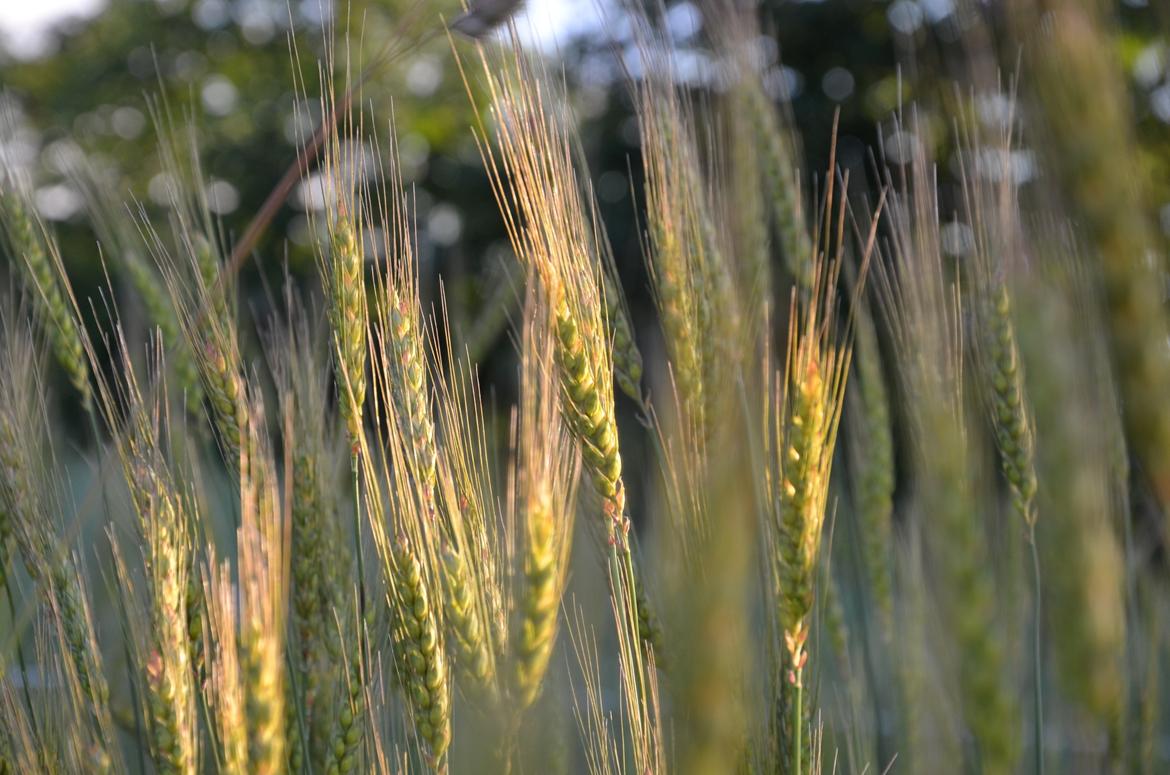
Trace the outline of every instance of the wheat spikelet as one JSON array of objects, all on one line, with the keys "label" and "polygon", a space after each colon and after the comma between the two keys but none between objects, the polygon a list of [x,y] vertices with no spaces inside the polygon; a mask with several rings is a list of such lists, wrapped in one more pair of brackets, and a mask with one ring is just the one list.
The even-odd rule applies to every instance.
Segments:
[{"label": "wheat spikelet", "polygon": [[648,226],[651,238],[648,261],[677,387],[688,419],[709,434],[713,429],[704,416],[717,411],[721,398],[716,387],[721,379],[737,374],[742,346],[741,314],[743,307],[728,257],[732,242],[716,222],[717,169],[706,169],[700,160],[699,146],[702,141],[702,125],[673,75],[674,63],[669,44],[650,33],[648,21],[640,21],[636,35],[638,51],[647,71],[635,88],[647,186]]},{"label": "wheat spikelet", "polygon": [[[175,508],[174,503],[156,495],[145,516],[160,529],[155,538],[157,548],[148,560],[152,579],[152,599],[151,622],[156,641],[147,665],[146,679],[155,734],[156,755],[162,768],[177,772],[194,772],[196,767],[193,669],[190,652],[190,632],[187,622],[187,575],[189,568],[183,567],[188,554],[181,535],[164,535],[164,522],[178,521],[177,515],[165,513]],[[167,527],[182,529],[181,525],[172,524]]]},{"label": "wheat spikelet", "polygon": [[289,317],[265,340],[282,405],[292,468],[291,507],[290,611],[294,625],[289,649],[297,673],[295,703],[288,704],[289,730],[304,731],[307,739],[296,740],[296,755],[307,756],[314,769],[325,769],[325,760],[332,756],[332,739],[341,697],[339,685],[344,680],[342,644],[350,642],[337,629],[351,618],[342,612],[348,607],[342,585],[349,585],[349,569],[338,544],[337,503],[334,495],[336,476],[329,463],[336,445],[332,417],[327,408],[328,384],[327,356],[313,332],[309,314],[289,285],[285,295]]},{"label": "wheat spikelet", "polygon": [[713,198],[714,215],[730,226],[730,253],[735,267],[741,322],[747,348],[746,361],[761,350],[763,334],[772,315],[774,284],[767,204],[764,194],[767,171],[760,163],[758,154],[760,139],[751,111],[752,90],[758,89],[759,63],[753,56],[761,37],[754,11],[725,4],[711,20],[713,41],[728,64],[728,87],[717,105],[721,142],[711,141],[720,152],[722,175],[717,197]]},{"label": "wheat spikelet", "polygon": [[[772,436],[771,498],[774,504],[774,523],[768,527],[775,542],[774,558],[780,623],[785,653],[785,694],[792,713],[786,749],[798,772],[811,763],[811,704],[803,698],[804,672],[808,656],[807,644],[813,609],[834,444],[839,420],[850,350],[829,339],[833,329],[820,323],[819,300],[792,325],[783,381],[776,388],[769,432]],[[833,273],[823,273],[818,288],[835,279]]]},{"label": "wheat spikelet", "polygon": [[410,300],[391,278],[386,278],[385,295],[379,298],[378,313],[380,327],[387,337],[388,352],[381,363],[394,397],[393,413],[404,437],[410,440],[412,461],[417,473],[418,482],[425,501],[433,509],[437,479],[437,456],[434,421],[432,417],[421,326],[421,317],[416,300]]},{"label": "wheat spikelet", "polygon": [[[765,420],[768,431],[769,468],[767,478],[773,514],[767,528],[774,542],[773,560],[779,623],[784,642],[786,679],[794,698],[789,752],[799,772],[811,752],[811,736],[805,735],[809,708],[803,707],[803,673],[808,656],[807,645],[818,579],[828,578],[821,571],[821,546],[834,449],[841,415],[852,347],[847,329],[844,342],[838,341],[834,322],[841,253],[832,258],[822,257],[816,265],[816,274],[805,301],[798,300],[798,288],[793,291],[787,350],[783,374],[777,376]],[[861,263],[864,268],[873,243],[872,232]],[[840,243],[843,226],[838,231],[838,251],[844,250]],[[827,202],[833,203],[831,189]],[[842,225],[846,214],[842,206]]]},{"label": "wheat spikelet", "polygon": [[237,625],[238,607],[229,562],[218,564],[212,556],[206,576],[206,598],[208,602],[211,679],[205,691],[212,714],[212,721],[219,745],[218,758],[221,770],[228,775],[241,775],[248,771],[248,745],[244,693],[238,649]]},{"label": "wheat spikelet", "polygon": [[[431,388],[428,372],[426,341],[427,335],[419,295],[412,214],[400,178],[392,177],[387,181],[384,205],[377,214],[383,227],[385,254],[390,257],[384,273],[375,284],[375,315],[379,352],[375,367],[383,399],[382,407],[390,420],[396,424],[399,436],[407,442],[407,460],[426,509],[433,512],[437,507],[438,453]],[[396,158],[397,148],[394,144],[390,154]]]},{"label": "wheat spikelet", "polygon": [[525,520],[528,527],[523,569],[524,587],[518,605],[513,637],[516,665],[514,669],[513,688],[521,708],[530,705],[538,695],[554,642],[557,611],[560,595],[560,576],[563,572],[557,563],[558,559],[555,544],[555,519],[548,504],[532,502],[526,506]]},{"label": "wheat spikelet", "polygon": [[[184,773],[196,771],[194,658],[193,635],[202,638],[197,626],[199,610],[192,611],[192,578],[184,502],[175,490],[161,457],[157,425],[153,425],[137,385],[129,375],[122,392],[134,401],[132,418],[119,440],[118,451],[136,511],[148,575],[146,614],[137,636],[145,655],[145,685],[155,761],[160,770]],[[107,386],[100,384],[103,410],[112,421],[115,408]]]},{"label": "wheat spikelet", "polygon": [[[197,254],[200,241],[206,239],[200,232],[180,231],[173,247],[167,245],[151,225],[145,224],[149,248],[162,273],[172,303],[177,312],[184,338],[194,355],[202,386],[211,408],[211,415],[225,459],[231,470],[237,469],[241,453],[250,453],[240,447],[242,441],[249,441],[245,430],[248,398],[237,334],[235,315],[227,308],[224,317],[214,314],[217,286],[208,287],[199,275]],[[193,273],[194,280],[187,279]]]},{"label": "wheat spikelet", "polygon": [[148,250],[159,268],[211,408],[212,419],[229,471],[237,470],[241,455],[253,455],[252,450],[240,450],[241,442],[250,440],[245,430],[248,403],[243,364],[239,348],[236,306],[227,303],[230,278],[221,277],[216,239],[217,229],[208,201],[194,127],[188,126],[185,133],[174,130],[167,111],[154,102],[149,105],[159,138],[159,150],[168,181],[166,196],[172,221],[169,242],[143,215],[139,226]]},{"label": "wheat spikelet", "polygon": [[[448,363],[447,369],[436,369],[435,416],[443,452],[438,473],[442,545],[437,559],[444,590],[444,606],[453,663],[467,698],[485,708],[495,708],[500,693],[498,662],[506,646],[505,619],[505,581],[501,567],[506,567],[508,549],[501,539],[499,506],[492,487],[496,472],[489,451],[494,443],[485,424],[487,416],[474,363],[467,357],[458,357],[449,344],[444,350],[437,330],[430,343],[431,356],[436,363]],[[448,311],[443,305],[443,320]]]},{"label": "wheat spikelet", "polygon": [[[672,368],[672,375],[684,410],[696,425],[704,427],[702,416],[705,399],[705,368],[704,347],[714,340],[705,337],[712,318],[710,298],[704,294],[704,244],[700,230],[702,217],[702,193],[690,138],[685,133],[689,126],[684,105],[661,72],[646,81],[639,95],[639,118],[643,140],[643,164],[647,182],[647,217],[650,243],[648,264]],[[663,56],[644,43],[652,61]]]}]

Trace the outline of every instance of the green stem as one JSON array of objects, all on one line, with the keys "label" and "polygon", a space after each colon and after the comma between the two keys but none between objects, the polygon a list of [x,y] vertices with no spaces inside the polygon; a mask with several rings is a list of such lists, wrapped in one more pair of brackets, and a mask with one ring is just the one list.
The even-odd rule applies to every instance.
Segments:
[{"label": "green stem", "polygon": [[1029,539],[1032,563],[1034,592],[1033,668],[1034,672],[1034,727],[1035,769],[1036,775],[1044,775],[1043,735],[1043,716],[1042,675],[1041,648],[1041,578],[1039,557],[1034,524],[1029,528]]},{"label": "green stem", "polygon": [[802,775],[802,751],[803,745],[802,702],[803,686],[801,669],[794,668],[795,697],[794,706],[794,741],[793,754],[794,764],[793,775]]},{"label": "green stem", "polygon": [[354,499],[354,539],[357,559],[358,591],[359,596],[358,603],[359,614],[358,619],[359,637],[363,637],[366,610],[365,567],[362,534],[358,459],[356,455],[351,458],[351,469],[353,473]]}]

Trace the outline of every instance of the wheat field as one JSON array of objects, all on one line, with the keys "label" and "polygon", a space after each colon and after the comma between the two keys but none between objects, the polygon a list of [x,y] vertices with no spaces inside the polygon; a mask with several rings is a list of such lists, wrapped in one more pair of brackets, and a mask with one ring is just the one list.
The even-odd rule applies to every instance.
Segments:
[{"label": "wheat field", "polygon": [[[415,189],[403,179],[397,124],[377,125],[360,100],[359,29],[325,29],[319,82],[294,84],[323,117],[293,173],[318,185],[325,206],[311,214],[313,273],[268,289],[265,309],[242,303],[236,281],[241,261],[281,263],[225,229],[210,205],[196,121],[165,95],[148,95],[155,152],[168,174],[161,214],[77,168],[102,288],[82,298],[18,160],[0,153],[0,241],[14,277],[0,299],[0,665],[0,773],[989,773],[1158,773],[1170,769],[1165,682],[1170,477],[1170,321],[1166,295],[1167,238],[1157,230],[1105,3],[1071,0],[1004,5],[1019,50],[1001,58],[973,7],[965,39],[971,53],[951,92],[932,104],[903,102],[862,175],[837,165],[808,170],[788,103],[766,87],[751,50],[761,31],[753,10],[714,1],[704,30],[720,88],[696,95],[652,13],[630,9],[626,83],[639,141],[638,256],[616,255],[606,230],[573,97],[557,65],[506,22],[491,39],[445,33],[475,118],[468,130],[512,251],[481,326],[506,331],[517,400],[483,388],[479,348],[451,329],[457,300],[423,290]],[[633,316],[618,263],[644,261],[654,317]],[[1018,149],[1037,149],[1039,174],[1019,175]]]}]

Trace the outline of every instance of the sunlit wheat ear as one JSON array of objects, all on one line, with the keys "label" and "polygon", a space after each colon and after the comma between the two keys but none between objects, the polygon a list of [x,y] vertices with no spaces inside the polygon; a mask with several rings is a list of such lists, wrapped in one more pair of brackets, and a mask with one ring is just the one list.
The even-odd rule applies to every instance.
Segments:
[{"label": "sunlit wheat ear", "polygon": [[237,626],[238,608],[236,590],[232,579],[230,562],[218,563],[213,553],[209,558],[209,567],[204,575],[206,580],[205,595],[208,602],[209,620],[209,661],[211,678],[204,690],[211,716],[211,726],[215,733],[218,745],[217,756],[222,771],[231,775],[248,772],[248,745],[243,678],[239,660]]},{"label": "sunlit wheat ear", "polygon": [[527,295],[521,350],[521,403],[515,448],[515,491],[512,502],[513,582],[511,601],[511,692],[518,712],[533,703],[541,691],[557,636],[557,620],[564,588],[575,513],[574,502],[580,463],[570,431],[563,425],[557,409],[558,377],[555,361],[555,344],[547,301],[534,284]]},{"label": "sunlit wheat ear", "polygon": [[[348,435],[352,456],[360,451],[367,386],[369,342],[368,335],[369,323],[366,283],[366,263],[370,229],[375,225],[370,222],[372,203],[366,167],[368,161],[362,136],[363,116],[361,111],[347,110],[332,127],[325,140],[320,173],[310,179],[319,188],[315,193],[326,199],[327,209],[322,222],[311,220],[321,239],[315,246],[319,271],[328,302],[337,403]],[[321,112],[328,116],[338,109],[332,53],[321,77]]]},{"label": "sunlit wheat ear", "polygon": [[[196,767],[192,639],[198,636],[197,620],[192,618],[191,557],[188,530],[193,523],[188,500],[178,491],[164,456],[162,434],[166,423],[164,369],[161,346],[152,350],[152,379],[158,392],[149,399],[143,397],[120,325],[114,313],[112,335],[106,339],[106,355],[120,365],[119,378],[109,381],[103,376],[97,380],[98,410],[112,433],[137,519],[136,528],[143,547],[147,584],[131,583],[114,542],[118,573],[134,651],[138,653],[153,755],[162,765],[185,773]],[[101,359],[90,339],[83,335],[81,341],[85,356],[97,374]],[[76,318],[78,309],[58,257],[54,256],[56,267]]]},{"label": "sunlit wheat ear", "polygon": [[144,240],[162,274],[172,302],[177,312],[184,338],[194,355],[202,386],[211,410],[211,417],[228,470],[234,472],[239,465],[241,439],[248,440],[245,430],[248,398],[234,315],[229,309],[226,319],[216,315],[215,288],[204,285],[199,271],[197,253],[205,237],[202,232],[180,231],[170,244],[150,223],[142,223]]},{"label": "sunlit wheat ear", "polygon": [[390,418],[399,428],[398,432],[409,442],[407,463],[412,467],[419,491],[428,509],[434,510],[437,479],[437,452],[429,382],[423,343],[422,320],[415,289],[409,286],[401,287],[399,278],[388,275],[379,290],[376,315],[378,324],[379,345],[383,348],[378,365],[380,382],[388,388],[388,397],[393,399],[385,404]]},{"label": "sunlit wheat ear", "polygon": [[607,547],[609,572],[620,620],[629,616],[645,641],[655,647],[656,628],[640,585],[636,583],[613,391],[612,335],[605,311],[599,241],[601,226],[591,198],[584,195],[579,177],[582,164],[568,106],[540,65],[523,51],[517,42],[513,52],[490,64],[485,56],[481,61],[493,103],[494,145],[489,140],[482,114],[478,141],[514,252],[539,278],[552,310],[563,415],[578,444],[586,472],[602,502],[601,519],[591,523]]},{"label": "sunlit wheat ear", "polygon": [[[384,240],[381,246],[386,266],[374,285],[375,351],[375,380],[380,391],[381,408],[388,420],[396,425],[399,437],[408,442],[406,459],[425,507],[432,512],[437,508],[438,453],[427,342],[428,332],[419,295],[415,213],[400,176],[400,169],[396,166],[384,171],[378,207],[372,208],[371,219],[380,225]],[[397,144],[392,138],[390,158],[397,160]]]},{"label": "sunlit wheat ear", "polygon": [[487,416],[478,385],[478,374],[469,359],[441,346],[437,335],[431,337],[432,358],[438,363],[448,363],[447,369],[436,370],[436,425],[443,454],[438,469],[438,509],[443,543],[439,555],[443,583],[445,615],[454,668],[466,698],[482,707],[494,708],[500,694],[499,663],[505,643],[504,606],[507,556],[501,533],[502,516],[492,487],[496,472],[489,450],[493,444],[485,424]]},{"label": "sunlit wheat ear", "polygon": [[78,322],[63,294],[56,266],[61,260],[56,240],[40,221],[17,181],[8,170],[1,170],[4,174],[0,179],[0,231],[6,239],[5,246],[23,277],[36,313],[43,322],[55,357],[67,375],[87,412],[92,406],[92,389]]},{"label": "sunlit wheat ear", "polygon": [[[145,585],[134,583],[116,547],[117,566],[130,616],[129,629],[140,657],[152,752],[158,767],[177,772],[193,772],[197,762],[195,703],[196,699],[194,654],[202,652],[201,633],[193,626],[202,621],[198,606],[192,606],[192,552],[188,530],[193,521],[192,500],[179,492],[163,450],[165,404],[161,397],[147,398],[142,394],[123,341],[119,340],[122,378],[117,382],[98,381],[99,406],[114,435],[115,446],[136,518],[135,524],[146,572]],[[157,374],[164,368],[160,350],[153,352]]]},{"label": "sunlit wheat ear", "polygon": [[478,597],[478,585],[462,555],[452,547],[448,546],[441,553],[444,600],[449,631],[448,642],[452,644],[458,675],[469,693],[475,694],[485,692],[490,688],[494,667],[491,634],[481,613]]},{"label": "sunlit wheat ear", "polygon": [[832,321],[836,269],[822,267],[809,307],[797,306],[790,328],[788,349],[784,371],[776,380],[767,429],[770,437],[769,492],[774,512],[767,530],[775,543],[774,560],[778,591],[779,620],[786,657],[787,680],[793,694],[790,751],[798,772],[809,755],[811,704],[803,695],[810,626],[821,556],[821,544],[836,435],[842,407],[850,352],[849,342],[838,341]]},{"label": "sunlit wheat ear", "polygon": [[[332,629],[334,636],[345,644],[344,655],[339,652],[342,677],[339,696],[332,707],[333,719],[327,719],[324,714],[328,708],[319,705],[313,708],[329,730],[323,753],[323,769],[328,773],[356,773],[362,765],[362,751],[368,723],[367,702],[364,693],[366,682],[366,668],[360,645],[368,639],[368,633],[363,632],[364,623],[357,621],[356,612],[358,608],[356,595],[351,595],[350,604],[339,603],[334,610],[336,614]],[[319,756],[314,750],[313,757]]]},{"label": "sunlit wheat ear", "polygon": [[[383,436],[378,456],[371,453],[371,445],[363,443],[359,458],[368,520],[378,554],[387,591],[387,602],[391,623],[392,663],[398,685],[402,688],[418,743],[433,771],[445,772],[451,736],[451,678],[447,660],[446,625],[443,614],[440,549],[442,538],[431,494],[421,486],[413,463],[416,448],[408,426],[378,420]],[[376,413],[384,401],[393,401],[393,388],[381,381],[381,370],[375,374]]]},{"label": "sunlit wheat ear", "polygon": [[400,676],[411,706],[416,730],[421,741],[425,744],[431,764],[436,771],[444,771],[447,750],[450,743],[450,688],[439,620],[426,584],[418,557],[405,540],[400,540],[393,550],[397,634],[394,646],[404,675]]},{"label": "sunlit wheat ear", "polygon": [[247,440],[242,442],[240,475],[241,519],[237,541],[240,606],[239,628],[240,662],[245,700],[245,722],[248,738],[249,771],[262,774],[284,772],[287,765],[285,652],[289,526],[269,445],[265,437],[263,408],[258,403],[249,408],[246,426]]},{"label": "sunlit wheat ear", "polygon": [[641,43],[644,56],[656,66],[655,74],[643,82],[638,91],[638,115],[644,148],[643,163],[646,179],[647,228],[649,233],[648,266],[667,346],[674,381],[684,409],[692,424],[703,428],[704,382],[704,327],[710,320],[710,299],[703,296],[702,261],[702,244],[699,221],[703,217],[702,187],[684,106],[662,68],[669,68],[669,62],[648,43]]},{"label": "sunlit wheat ear", "polygon": [[492,151],[485,136],[479,140],[515,253],[538,275],[552,306],[564,415],[581,448],[585,466],[605,507],[606,524],[602,528],[610,543],[624,547],[628,529],[617,432],[613,406],[613,371],[609,329],[604,310],[596,215],[582,193],[567,111],[533,63],[517,52],[493,72],[484,60],[494,104],[497,150]]}]

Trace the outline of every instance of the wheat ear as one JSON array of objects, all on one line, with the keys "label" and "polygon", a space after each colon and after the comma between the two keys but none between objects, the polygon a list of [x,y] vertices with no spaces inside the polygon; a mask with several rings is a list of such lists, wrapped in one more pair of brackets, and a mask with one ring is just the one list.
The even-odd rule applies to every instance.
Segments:
[{"label": "wheat ear", "polygon": [[12,187],[0,191],[0,223],[7,235],[10,248],[22,271],[36,303],[37,312],[45,322],[53,353],[81,398],[82,406],[88,411],[92,406],[92,393],[89,371],[78,323],[63,295],[54,262],[60,260],[56,241],[30,212],[28,204],[17,190],[11,178],[3,182]]},{"label": "wheat ear", "polygon": [[349,212],[341,212],[332,226],[327,279],[330,301],[330,316],[333,330],[335,355],[334,366],[338,388],[340,409],[353,450],[357,448],[362,431],[362,419],[366,388],[367,317],[363,254],[358,223]]},{"label": "wheat ear", "polygon": [[777,115],[776,109],[759,83],[753,81],[746,84],[744,91],[744,104],[748,116],[754,127],[756,140],[763,154],[763,167],[770,194],[773,223],[778,233],[781,251],[789,271],[803,293],[812,288],[815,277],[814,254],[797,175],[798,168],[793,138],[786,132]]},{"label": "wheat ear", "polygon": [[525,310],[521,362],[521,402],[516,447],[516,552],[518,556],[510,638],[512,657],[511,691],[518,712],[533,704],[542,689],[557,635],[557,618],[564,589],[573,523],[573,501],[580,465],[571,436],[561,424],[557,412],[558,376],[554,361],[556,346],[546,299],[534,282],[530,287]]},{"label": "wheat ear", "polygon": [[856,491],[858,519],[864,545],[863,558],[870,595],[878,614],[878,633],[885,643],[893,633],[893,602],[892,587],[894,454],[889,402],[875,327],[867,305],[862,305],[858,312],[854,356],[857,389],[851,394],[856,400],[849,408],[857,411],[857,421],[852,427],[855,431],[855,452],[851,459]]},{"label": "wheat ear", "polygon": [[419,560],[405,540],[399,540],[393,555],[396,605],[398,622],[396,647],[400,652],[400,662],[407,674],[401,676],[414,717],[415,728],[421,740],[426,744],[432,767],[437,771],[445,770],[445,761],[451,733],[447,671],[436,614],[430,603]]},{"label": "wheat ear", "polygon": [[481,693],[489,687],[493,665],[488,635],[479,613],[468,565],[453,547],[448,546],[441,551],[442,576],[446,593],[446,618],[455,655],[456,670],[470,691]]}]

